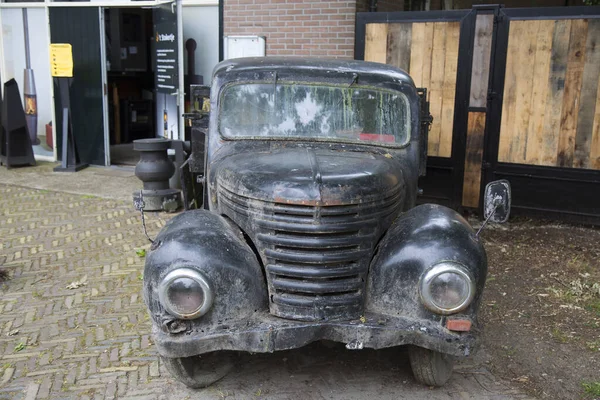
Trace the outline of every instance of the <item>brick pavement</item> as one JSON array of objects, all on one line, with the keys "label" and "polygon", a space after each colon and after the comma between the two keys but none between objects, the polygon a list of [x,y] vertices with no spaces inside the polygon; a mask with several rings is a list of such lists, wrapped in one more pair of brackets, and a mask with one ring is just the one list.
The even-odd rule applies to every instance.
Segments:
[{"label": "brick pavement", "polygon": [[[1,289],[0,312],[0,355],[1,361],[0,398],[107,398],[153,394],[167,382],[160,377],[157,359],[149,334],[149,324],[140,290],[144,260],[136,255],[136,249],[145,246],[147,242],[141,233],[139,219],[128,203],[85,196],[10,186],[0,186],[0,264],[10,272],[11,278]],[[155,233],[165,221],[150,215],[150,227]],[[72,282],[80,282],[80,288],[66,289]]]},{"label": "brick pavement", "polygon": [[[526,398],[508,384],[497,379],[478,363],[462,364],[446,388],[432,390],[415,384],[412,379],[405,354],[400,350],[350,352],[339,346],[329,347],[316,343],[307,348],[273,354],[248,356],[231,374],[212,388],[196,391],[190,390],[173,380],[159,364],[150,334],[150,325],[141,294],[141,280],[144,260],[136,255],[136,249],[149,246],[142,233],[139,217],[129,202],[75,194],[32,189],[0,184],[0,265],[10,273],[10,280],[0,288],[0,399],[105,399],[115,398],[182,399],[191,398],[214,399],[295,399],[428,398],[443,399],[456,398],[497,399]],[[148,221],[150,235],[154,236],[169,217],[164,214],[149,214]]]}]

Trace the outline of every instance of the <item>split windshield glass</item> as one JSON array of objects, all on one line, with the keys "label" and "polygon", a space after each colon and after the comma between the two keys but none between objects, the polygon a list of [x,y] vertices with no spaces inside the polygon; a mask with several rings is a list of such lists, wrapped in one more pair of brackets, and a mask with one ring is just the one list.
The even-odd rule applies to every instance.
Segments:
[{"label": "split windshield glass", "polygon": [[408,100],[402,92],[359,86],[331,86],[307,84],[287,84],[279,81],[278,83],[248,83],[232,85],[223,90],[220,104],[219,121],[220,133],[227,138],[258,138],[302,139],[307,138],[345,142],[375,143],[397,147],[405,145],[410,138],[410,113]]}]

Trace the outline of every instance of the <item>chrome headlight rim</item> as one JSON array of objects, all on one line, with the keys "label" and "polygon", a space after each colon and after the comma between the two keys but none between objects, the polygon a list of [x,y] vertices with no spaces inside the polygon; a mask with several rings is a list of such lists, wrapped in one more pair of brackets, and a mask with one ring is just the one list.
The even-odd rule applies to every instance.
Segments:
[{"label": "chrome headlight rim", "polygon": [[[464,266],[454,261],[442,261],[432,266],[422,275],[419,287],[420,296],[425,307],[436,314],[447,315],[455,314],[467,308],[471,303],[475,295],[475,282],[472,276]],[[468,293],[464,300],[458,305],[452,308],[443,308],[436,304],[433,300],[430,290],[433,280],[444,273],[452,273],[457,275],[464,279],[467,284]]]},{"label": "chrome headlight rim", "polygon": [[[158,287],[158,293],[160,302],[167,312],[177,318],[182,319],[196,319],[206,314],[212,306],[214,299],[214,293],[210,284],[206,278],[199,272],[188,267],[182,266],[171,271],[163,278]],[[204,298],[201,306],[192,313],[179,313],[170,303],[167,294],[169,287],[175,280],[180,278],[188,278],[194,280],[202,289]]]}]

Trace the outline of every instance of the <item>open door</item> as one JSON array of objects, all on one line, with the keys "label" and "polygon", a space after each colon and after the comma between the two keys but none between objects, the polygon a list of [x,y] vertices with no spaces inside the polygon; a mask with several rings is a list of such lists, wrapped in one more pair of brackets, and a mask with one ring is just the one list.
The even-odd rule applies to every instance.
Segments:
[{"label": "open door", "polygon": [[129,5],[120,4],[113,6],[104,6],[101,14],[103,31],[101,38],[105,41],[99,46],[103,49],[105,88],[104,97],[105,123],[108,127],[106,135],[107,146],[110,150],[110,162],[114,165],[135,166],[139,160],[139,153],[133,150],[133,144],[135,140],[157,137],[172,139],[180,139],[183,135],[182,128],[183,124],[182,111],[183,98],[182,43],[180,2],[157,4],[151,7],[140,7],[133,2]]},{"label": "open door", "polygon": [[183,128],[183,91],[182,32],[180,2],[163,3],[153,9],[154,26],[153,63],[155,78],[156,116],[156,136],[172,139],[182,140],[184,135]]},{"label": "open door", "polygon": [[[51,43],[68,43],[72,45],[73,67],[73,76],[70,88],[70,98],[72,117],[73,133],[81,161],[88,164],[103,165],[107,163],[107,151],[105,141],[105,128],[103,95],[105,91],[102,70],[104,62],[101,53],[101,46],[100,7],[51,7],[49,10]],[[55,89],[55,109],[56,133],[62,125],[62,113],[60,109],[59,90]],[[62,159],[62,135],[57,135],[56,146],[58,150],[58,159]]]}]

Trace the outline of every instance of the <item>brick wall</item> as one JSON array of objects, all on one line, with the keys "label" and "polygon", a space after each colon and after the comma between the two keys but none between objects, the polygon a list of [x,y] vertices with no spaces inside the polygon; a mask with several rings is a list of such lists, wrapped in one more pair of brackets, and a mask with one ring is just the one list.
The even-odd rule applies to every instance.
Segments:
[{"label": "brick wall", "polygon": [[267,45],[266,54],[270,55],[323,57],[352,59],[354,55],[354,39],[356,4],[355,0],[223,0],[224,4],[224,32],[225,36],[236,35],[256,35],[265,36]]},{"label": "brick wall", "polygon": [[[221,0],[224,4],[224,35],[258,35],[266,37],[266,55],[301,56],[340,58],[354,59],[355,12],[368,12],[370,0]],[[381,12],[403,11],[406,0],[377,0],[377,9]],[[565,0],[506,0],[507,5],[523,4],[538,5],[545,2],[557,5]],[[498,3],[498,0],[454,0],[454,8],[470,8],[473,3]],[[431,0],[431,10],[439,10],[442,6],[443,0]],[[578,3],[583,0],[566,0],[571,3]],[[416,5],[420,1],[412,0]]]}]

